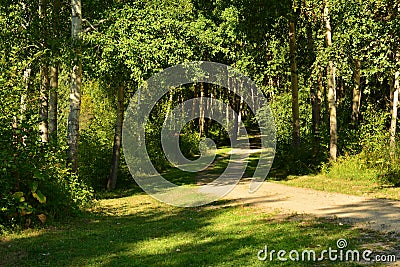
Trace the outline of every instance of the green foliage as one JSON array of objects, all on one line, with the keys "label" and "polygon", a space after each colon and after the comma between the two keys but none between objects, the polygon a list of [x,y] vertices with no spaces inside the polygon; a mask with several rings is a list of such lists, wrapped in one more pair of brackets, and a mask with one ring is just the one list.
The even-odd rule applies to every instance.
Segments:
[{"label": "green foliage", "polygon": [[[396,54],[399,48],[400,20],[396,6],[390,1],[323,0],[287,1],[173,1],[158,0],[144,1],[83,1],[84,29],[82,45],[84,75],[80,127],[79,177],[70,174],[64,158],[66,123],[68,115],[69,75],[71,59],[69,19],[71,6],[63,0],[58,13],[53,10],[55,0],[45,7],[46,17],[39,16],[37,3],[30,1],[17,1],[5,0],[0,9],[0,54],[0,174],[1,224],[21,223],[42,213],[56,217],[64,213],[70,214],[89,201],[93,193],[90,187],[102,190],[109,175],[116,109],[115,88],[124,83],[126,99],[134,93],[141,82],[160,70],[179,63],[196,60],[215,61],[234,66],[255,81],[269,100],[276,120],[277,150],[273,171],[285,177],[289,174],[305,174],[325,168],[329,136],[329,119],[326,101],[326,64],[333,59],[336,69],[337,97],[339,152],[343,157],[337,164],[329,165],[329,174],[355,176],[362,166],[369,170],[377,169],[382,183],[400,185],[399,148],[394,153],[387,147],[391,90],[394,74],[400,67]],[[44,147],[37,134],[39,98],[39,70],[43,63],[60,64],[59,113],[59,140]],[[166,96],[155,109],[146,129],[147,150],[154,164],[160,171],[167,170],[171,165],[165,158],[160,142],[160,132],[167,108],[196,95],[192,87],[188,87],[173,96],[172,104]],[[297,149],[292,148],[292,125],[288,36],[288,20],[295,20],[296,26],[300,113],[301,147]],[[199,153],[198,121],[194,121],[180,133],[181,151],[190,159]],[[361,60],[361,109],[359,123],[351,123],[352,90],[354,86],[355,60]],[[318,136],[313,136],[312,127],[310,92],[321,83],[321,120]],[[326,47],[324,37],[323,15],[320,7],[328,2],[333,41],[332,47]],[[227,135],[216,123],[210,122],[207,136],[215,139],[217,145],[227,144]],[[124,181],[129,186],[132,181],[122,157],[118,182]],[[27,68],[32,73],[28,82],[22,77]],[[226,104],[232,101],[225,95],[221,97]],[[52,22],[59,16],[58,26]],[[341,173],[348,168],[351,174]]]},{"label": "green foliage", "polygon": [[11,168],[6,168],[3,161],[1,165],[2,186],[0,191],[1,201],[0,224],[12,226],[33,220],[34,224],[38,222],[37,215],[44,214],[52,218],[60,218],[78,212],[80,208],[89,204],[93,196],[93,191],[75,176],[71,175],[64,159],[60,157],[60,151],[52,147],[44,148],[38,145],[29,150],[29,136],[26,140],[26,147],[22,150],[18,150],[17,154],[7,156],[2,159],[11,161]]},{"label": "green foliage", "polygon": [[201,140],[198,132],[194,131],[186,130],[181,134],[180,139],[180,151],[181,149],[183,155],[187,158],[192,158],[200,154],[199,148],[200,140]]}]

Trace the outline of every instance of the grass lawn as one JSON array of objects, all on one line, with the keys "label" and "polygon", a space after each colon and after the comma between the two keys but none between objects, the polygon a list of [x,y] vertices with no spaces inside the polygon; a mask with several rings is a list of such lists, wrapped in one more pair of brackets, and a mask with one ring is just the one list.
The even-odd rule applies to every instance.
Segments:
[{"label": "grass lawn", "polygon": [[[319,252],[330,247],[335,249],[337,239],[345,238],[349,244],[348,249],[361,249],[369,248],[388,251],[395,241],[386,236],[351,228],[347,225],[342,225],[335,221],[321,220],[298,215],[284,216],[278,214],[265,213],[256,208],[238,205],[233,202],[222,201],[199,208],[177,208],[161,203],[146,195],[140,193],[127,197],[100,200],[94,208],[81,217],[37,230],[26,230],[2,237],[0,245],[0,266],[277,266],[360,266],[354,263],[332,262],[326,260],[319,262],[302,262],[259,261],[256,254],[267,245],[270,250],[297,250],[312,249]],[[385,243],[385,248],[373,245]]]},{"label": "grass lawn", "polygon": [[343,193],[345,194],[363,196],[373,198],[384,198],[396,200],[400,200],[400,188],[387,185],[382,185],[381,183],[371,180],[363,178],[357,179],[350,179],[345,176],[334,176],[334,177],[321,174],[320,175],[304,176],[289,176],[286,180],[278,182],[283,184],[298,187],[309,188],[324,191]]},{"label": "grass lawn", "polygon": [[[41,229],[29,229],[2,236],[0,244],[0,266],[360,266],[360,263],[323,260],[319,262],[305,261],[306,262],[278,261],[275,251],[274,261],[259,261],[256,254],[267,245],[269,250],[281,250],[292,251],[315,250],[318,258],[321,251],[330,247],[336,249],[336,241],[341,238],[347,239],[348,245],[347,249],[370,250],[386,255],[398,254],[398,240],[395,235],[385,234],[353,228],[336,220],[325,220],[303,215],[283,215],[277,212],[272,213],[253,207],[240,205],[231,201],[218,201],[206,206],[194,208],[177,208],[159,202],[136,189],[129,189],[100,195],[95,207],[76,218],[72,218],[68,221],[54,223]],[[282,183],[290,185],[350,194],[399,199],[399,190],[394,188],[382,188],[380,183],[372,183],[374,174],[369,172],[340,174],[333,171],[327,174],[314,176],[292,177]],[[195,183],[195,173],[181,173],[175,168],[163,176],[176,183]],[[218,152],[219,159],[211,172],[221,173],[227,164],[226,150],[222,150]],[[256,165],[256,155],[252,155],[249,167],[245,175],[250,175]],[[378,264],[368,266],[383,266]]]},{"label": "grass lawn", "polygon": [[400,188],[391,186],[390,184],[383,182],[380,178],[380,174],[379,170],[370,169],[365,167],[358,158],[349,158],[342,160],[340,160],[329,169],[317,175],[299,176],[289,176],[284,180],[279,182],[291,186],[309,188],[324,191],[335,192],[353,195],[363,196],[373,198],[384,198],[396,200],[400,200]]}]

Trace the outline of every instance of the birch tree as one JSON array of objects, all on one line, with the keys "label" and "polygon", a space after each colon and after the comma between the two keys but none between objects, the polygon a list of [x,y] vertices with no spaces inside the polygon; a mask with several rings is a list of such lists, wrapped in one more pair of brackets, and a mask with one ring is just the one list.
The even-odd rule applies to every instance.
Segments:
[{"label": "birch tree", "polygon": [[[327,71],[327,77],[328,93],[327,97],[329,108],[329,122],[330,138],[329,153],[331,161],[336,161],[337,153],[337,125],[336,102],[336,96],[335,73],[334,61],[330,58],[328,62]],[[332,32],[329,13],[329,9],[328,2],[325,0],[324,7],[325,36],[326,43],[329,53],[332,46]]]},{"label": "birch tree", "polygon": [[[48,103],[49,79],[49,72],[46,57],[41,59],[40,75],[41,79],[40,88],[40,99],[39,116],[40,120],[39,127],[39,135],[40,133],[42,143],[48,143]],[[47,36],[45,26],[46,13],[47,1],[45,0],[40,0],[39,5],[39,17],[42,23],[41,28],[43,36],[42,39],[42,48],[45,49],[47,48],[46,41],[47,43]]]},{"label": "birch tree", "polygon": [[289,22],[289,43],[290,51],[291,73],[291,81],[292,103],[292,115],[293,119],[292,124],[292,132],[293,144],[295,148],[299,148],[300,144],[300,129],[299,106],[298,83],[297,65],[296,54],[296,41],[295,22],[291,19]]},{"label": "birch tree", "polygon": [[81,97],[82,69],[80,45],[80,35],[82,32],[82,25],[81,0],[71,0],[72,10],[72,23],[71,27],[72,39],[72,44],[74,55],[72,66],[70,93],[70,107],[68,119],[67,139],[68,149],[68,159],[71,164],[72,171],[77,173],[78,167],[78,151],[79,129],[79,119],[80,113]]}]

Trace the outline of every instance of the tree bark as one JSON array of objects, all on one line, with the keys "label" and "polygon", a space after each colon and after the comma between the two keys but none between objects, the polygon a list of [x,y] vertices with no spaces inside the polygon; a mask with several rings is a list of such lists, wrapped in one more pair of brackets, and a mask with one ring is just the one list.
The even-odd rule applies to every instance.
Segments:
[{"label": "tree bark", "polygon": [[[312,110],[312,132],[314,139],[313,150],[314,156],[318,153],[320,145],[320,136],[319,129],[320,131],[321,111],[322,94],[323,88],[322,75],[322,71],[319,65],[317,65],[317,78],[315,82],[313,79],[311,86],[310,94]],[[311,22],[308,22],[306,31],[308,42],[309,53],[313,54],[312,55],[312,60],[314,63],[316,59],[316,55],[313,35],[312,32],[312,26]],[[306,14],[307,20],[310,20],[307,13]]]},{"label": "tree bark", "polygon": [[199,127],[200,137],[204,134],[205,120],[205,116],[204,118],[205,113],[204,108],[205,103],[204,102],[204,90],[205,92],[204,84],[202,81],[200,84],[200,102],[199,107],[200,111],[199,123]]},{"label": "tree bark", "polygon": [[323,89],[322,72],[321,68],[318,71],[317,84],[311,89],[311,93],[312,115],[312,134],[313,132],[315,143],[316,141],[315,147],[317,148],[319,147],[320,137],[320,131],[321,113],[322,93]]},{"label": "tree bark", "polygon": [[53,66],[50,70],[51,74],[50,75],[50,89],[49,110],[49,135],[52,140],[56,141],[57,139],[57,133],[58,123],[57,119],[58,113],[57,111],[58,107],[58,68],[57,66]]},{"label": "tree bark", "polygon": [[[49,76],[47,63],[45,58],[42,58],[41,62],[40,73],[40,80],[41,80],[40,84],[39,93],[40,97],[39,114],[39,134],[41,138],[42,143],[48,143],[48,102],[49,80]],[[46,0],[39,0],[39,9],[38,11],[40,20],[44,20],[46,16],[46,8],[47,4]],[[43,49],[45,49],[47,45],[46,44],[46,31],[42,26],[41,29],[43,34],[41,40]]]},{"label": "tree bark", "polygon": [[[400,83],[399,78],[400,80],[400,72],[398,69],[395,73],[394,81],[393,86],[391,92],[393,98],[392,105],[391,119],[390,132],[390,154],[392,157],[395,156],[396,144],[396,129],[398,110],[399,95]],[[400,57],[400,53],[397,53],[396,57],[396,61],[399,61]]]},{"label": "tree bark", "polygon": [[[50,82],[49,105],[49,136],[51,140],[57,142],[58,119],[57,121],[58,111],[58,79],[59,74],[58,63],[53,63],[50,69]],[[59,25],[60,21],[59,16],[61,3],[60,0],[55,0],[53,4],[53,29],[52,33],[54,38],[58,41],[60,28]],[[53,54],[56,58],[56,62],[58,61],[59,50],[57,46],[53,46]]]},{"label": "tree bark", "polygon": [[74,57],[72,67],[71,79],[70,94],[70,109],[68,119],[67,139],[68,147],[68,160],[71,165],[72,172],[77,172],[78,168],[78,152],[79,130],[79,122],[81,99],[81,95],[82,69],[80,45],[80,35],[82,31],[82,25],[81,2],[80,0],[71,0],[72,8],[72,23],[71,27],[72,35],[72,44],[74,51]]},{"label": "tree bark", "polygon": [[289,44],[290,50],[291,72],[291,80],[292,102],[292,132],[293,144],[295,148],[299,148],[300,144],[300,127],[299,108],[298,85],[297,63],[296,54],[296,42],[295,23],[291,20],[289,23]]},{"label": "tree bark", "polygon": [[124,115],[124,87],[122,84],[118,89],[118,106],[116,122],[115,128],[114,141],[112,158],[110,174],[107,184],[107,190],[111,191],[115,189],[117,180],[118,170],[122,140],[122,131]]},{"label": "tree bark", "polygon": [[40,99],[39,116],[40,120],[39,125],[39,135],[40,133],[42,143],[47,143],[48,141],[48,102],[49,80],[48,65],[43,65],[40,70],[41,81],[40,88]]},{"label": "tree bark", "polygon": [[[327,68],[328,92],[329,115],[330,125],[330,140],[329,153],[331,161],[336,161],[337,153],[337,126],[336,103],[336,94],[335,75],[335,71],[334,62],[331,60],[329,60]],[[328,48],[332,46],[332,34],[330,22],[328,3],[325,3],[324,11],[325,29],[326,30],[325,35],[326,43]]]},{"label": "tree bark", "polygon": [[351,116],[352,121],[355,125],[358,123],[359,117],[360,108],[361,100],[361,96],[362,92],[360,86],[360,75],[361,61],[358,59],[355,60],[354,80],[353,96],[352,101],[352,118]]}]

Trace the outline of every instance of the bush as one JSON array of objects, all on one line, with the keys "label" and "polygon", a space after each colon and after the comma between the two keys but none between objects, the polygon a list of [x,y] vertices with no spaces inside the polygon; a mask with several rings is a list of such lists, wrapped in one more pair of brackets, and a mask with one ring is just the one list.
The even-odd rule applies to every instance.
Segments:
[{"label": "bush", "polygon": [[77,213],[84,206],[90,204],[93,194],[91,188],[74,176],[66,166],[65,153],[64,149],[57,149],[51,146],[43,145],[39,139],[36,131],[32,128],[22,128],[17,136],[13,135],[11,131],[2,131],[1,136],[3,142],[0,143],[1,158],[0,165],[0,175],[2,179],[0,181],[0,224],[2,228],[7,227],[13,227],[24,224],[27,226],[41,222],[44,223],[47,218],[60,218]]}]

